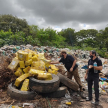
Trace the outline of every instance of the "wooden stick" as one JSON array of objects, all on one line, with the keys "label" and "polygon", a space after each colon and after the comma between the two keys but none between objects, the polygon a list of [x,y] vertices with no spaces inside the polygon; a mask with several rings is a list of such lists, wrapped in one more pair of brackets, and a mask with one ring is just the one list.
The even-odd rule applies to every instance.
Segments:
[{"label": "wooden stick", "polygon": [[5,102],[9,102],[10,97],[5,101],[0,102],[0,104],[4,104]]},{"label": "wooden stick", "polygon": [[14,99],[11,104],[6,108],[9,108],[15,101]]}]

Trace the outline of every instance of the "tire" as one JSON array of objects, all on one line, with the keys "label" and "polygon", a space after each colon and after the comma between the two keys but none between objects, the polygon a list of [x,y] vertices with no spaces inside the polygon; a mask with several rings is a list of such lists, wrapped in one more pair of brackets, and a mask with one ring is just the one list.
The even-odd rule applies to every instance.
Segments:
[{"label": "tire", "polygon": [[67,87],[63,86],[65,87],[59,87],[57,91],[50,93],[42,94],[43,96],[51,98],[59,98],[64,97],[67,91]]},{"label": "tire", "polygon": [[40,80],[38,80],[32,77],[29,78],[30,84],[29,85],[31,89],[39,93],[50,93],[56,91],[59,87],[59,85],[60,81],[58,76],[53,74],[52,75],[53,79],[51,80],[46,81]]},{"label": "tire", "polygon": [[7,93],[9,97],[10,96],[12,98],[20,100],[33,100],[36,95],[33,91],[21,91],[15,88],[12,83],[8,85]]},{"label": "tire", "polygon": [[59,78],[61,83],[62,83],[66,86],[70,88],[75,91],[78,91],[79,86],[74,82],[68,78],[59,73],[57,74]]}]

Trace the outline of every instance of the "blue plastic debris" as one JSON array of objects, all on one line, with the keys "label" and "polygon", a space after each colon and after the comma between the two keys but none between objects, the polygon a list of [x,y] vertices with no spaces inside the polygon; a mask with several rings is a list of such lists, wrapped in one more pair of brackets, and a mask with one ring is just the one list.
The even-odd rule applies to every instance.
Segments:
[{"label": "blue plastic debris", "polygon": [[86,65],[80,68],[84,69],[88,69],[88,66]]}]

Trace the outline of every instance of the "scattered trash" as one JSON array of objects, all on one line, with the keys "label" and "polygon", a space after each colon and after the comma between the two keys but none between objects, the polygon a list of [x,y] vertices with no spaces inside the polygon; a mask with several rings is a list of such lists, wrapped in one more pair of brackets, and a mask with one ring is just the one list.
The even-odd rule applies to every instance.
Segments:
[{"label": "scattered trash", "polygon": [[[63,75],[67,75],[66,72],[67,71],[63,64],[58,64],[54,66],[50,65],[50,61],[56,61],[60,60],[60,57],[59,57],[61,49],[63,48],[59,49],[54,47],[44,46],[39,47],[37,46],[32,46],[28,44],[29,45],[24,45],[16,46],[12,45],[8,46],[4,46],[0,48],[0,92],[1,94],[3,90],[7,88],[8,84],[9,84],[16,80],[16,78],[28,73],[29,72],[31,67],[32,67],[32,69],[38,68],[36,69],[42,69],[39,71],[44,71],[44,73],[46,73],[48,72],[52,74],[57,74],[57,71]],[[79,73],[82,83],[85,89],[85,91],[88,91],[87,83],[85,79],[84,80],[85,70],[86,72],[89,56],[89,51],[83,51],[79,50],[73,51],[75,50],[70,50],[67,48],[64,49],[68,52],[67,53],[72,55],[76,58],[77,56],[77,61]],[[100,60],[101,58],[103,64],[103,68],[100,74],[99,89],[99,93],[104,96],[108,94],[108,60],[100,57]],[[66,100],[61,100],[60,103],[60,105],[58,105],[58,108],[68,108],[70,104],[71,106],[73,103],[72,97],[80,98],[80,96],[77,92],[73,92],[72,95],[71,95],[68,90],[64,97],[65,99]],[[25,91],[29,90],[28,87],[28,83],[23,83],[24,80],[28,80],[24,78],[21,82],[19,81],[16,83],[18,87],[20,83],[21,85],[19,86],[21,86],[19,90]],[[59,100],[54,99],[51,101],[47,98],[44,99],[44,101],[41,101],[41,104],[45,104],[47,107],[51,107],[52,103],[51,102],[59,102]],[[34,72],[34,75],[32,74],[35,78],[43,80],[46,76],[46,74],[41,74],[37,77],[38,71]],[[18,106],[12,106],[12,104],[8,105],[1,104],[0,107],[0,108],[4,108],[9,106],[9,108],[17,108],[15,107],[22,108]],[[36,106],[32,103],[23,103],[23,107],[26,106],[30,106],[28,107],[33,108]],[[31,57],[31,54],[27,55],[27,53],[22,53],[20,52],[25,50],[26,52],[30,52],[30,50],[32,51],[32,55],[36,55]],[[36,63],[38,60],[39,59],[43,62],[37,63]],[[10,63],[14,66],[10,66],[9,65],[10,69],[7,68]],[[78,101],[80,102],[84,102],[85,100],[82,99]],[[49,74],[48,76],[50,80],[51,80],[51,76]],[[92,89],[94,94],[94,86]],[[14,58],[16,59],[17,57],[19,58],[16,60],[14,60]],[[41,108],[41,105],[38,107],[36,108]],[[18,60],[19,60],[20,61],[18,65]],[[73,83],[75,80],[72,79]],[[18,54],[17,52],[19,52],[19,56]],[[25,88],[24,86],[26,86],[26,90]],[[43,75],[44,77],[44,78],[42,77]],[[107,101],[108,103],[108,98]],[[34,65],[33,63],[34,61]],[[7,100],[6,102],[8,102]]]},{"label": "scattered trash", "polygon": [[67,99],[71,98],[70,94],[66,93],[65,96]]},{"label": "scattered trash", "polygon": [[26,106],[29,106],[29,108],[34,108],[34,107],[33,103],[23,103],[23,107],[22,105],[23,108]]},{"label": "scattered trash", "polygon": [[68,105],[71,105],[71,102],[67,102],[64,104]]}]

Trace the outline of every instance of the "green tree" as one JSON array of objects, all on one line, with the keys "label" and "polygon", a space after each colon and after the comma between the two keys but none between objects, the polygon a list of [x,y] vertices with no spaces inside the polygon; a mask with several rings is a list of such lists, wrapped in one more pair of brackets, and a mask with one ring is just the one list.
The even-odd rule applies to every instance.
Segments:
[{"label": "green tree", "polygon": [[0,39],[0,46],[1,48],[4,44],[6,42],[2,39]]},{"label": "green tree", "polygon": [[29,32],[29,27],[27,21],[24,19],[17,18],[16,16],[8,15],[0,15],[0,31],[3,30],[5,31],[9,31],[10,28],[13,33],[20,31],[21,31],[25,32],[28,36]]},{"label": "green tree", "polygon": [[75,30],[70,28],[66,28],[68,29],[62,29],[59,33],[58,31],[58,35],[60,35],[64,37],[66,40],[64,41],[68,43],[68,44],[73,46],[76,42]]},{"label": "green tree", "polygon": [[[82,44],[84,44],[84,42],[87,46],[94,47],[94,45],[96,45],[95,42],[96,44],[96,40],[95,39],[97,35],[98,31],[94,29],[90,29],[86,30],[81,30],[77,32],[76,33],[77,45],[80,45],[81,48]],[[96,47],[97,46],[95,46],[95,47]]]},{"label": "green tree", "polygon": [[38,37],[39,33],[39,27],[35,25],[31,25],[30,27],[29,25],[30,31],[29,35],[30,35],[34,38]]},{"label": "green tree", "polygon": [[12,34],[11,29],[8,30],[10,31],[4,32],[2,29],[0,32],[0,38],[4,39],[9,38]]},{"label": "green tree", "polygon": [[25,38],[24,37],[25,33],[23,32],[15,32],[17,33],[13,34],[9,37],[9,42],[10,40],[9,44],[18,45],[25,44]]},{"label": "green tree", "polygon": [[40,45],[40,40],[39,42],[38,38],[33,38],[32,36],[28,36],[26,40],[27,40],[27,44],[30,44],[34,46],[35,45],[41,46]]}]

